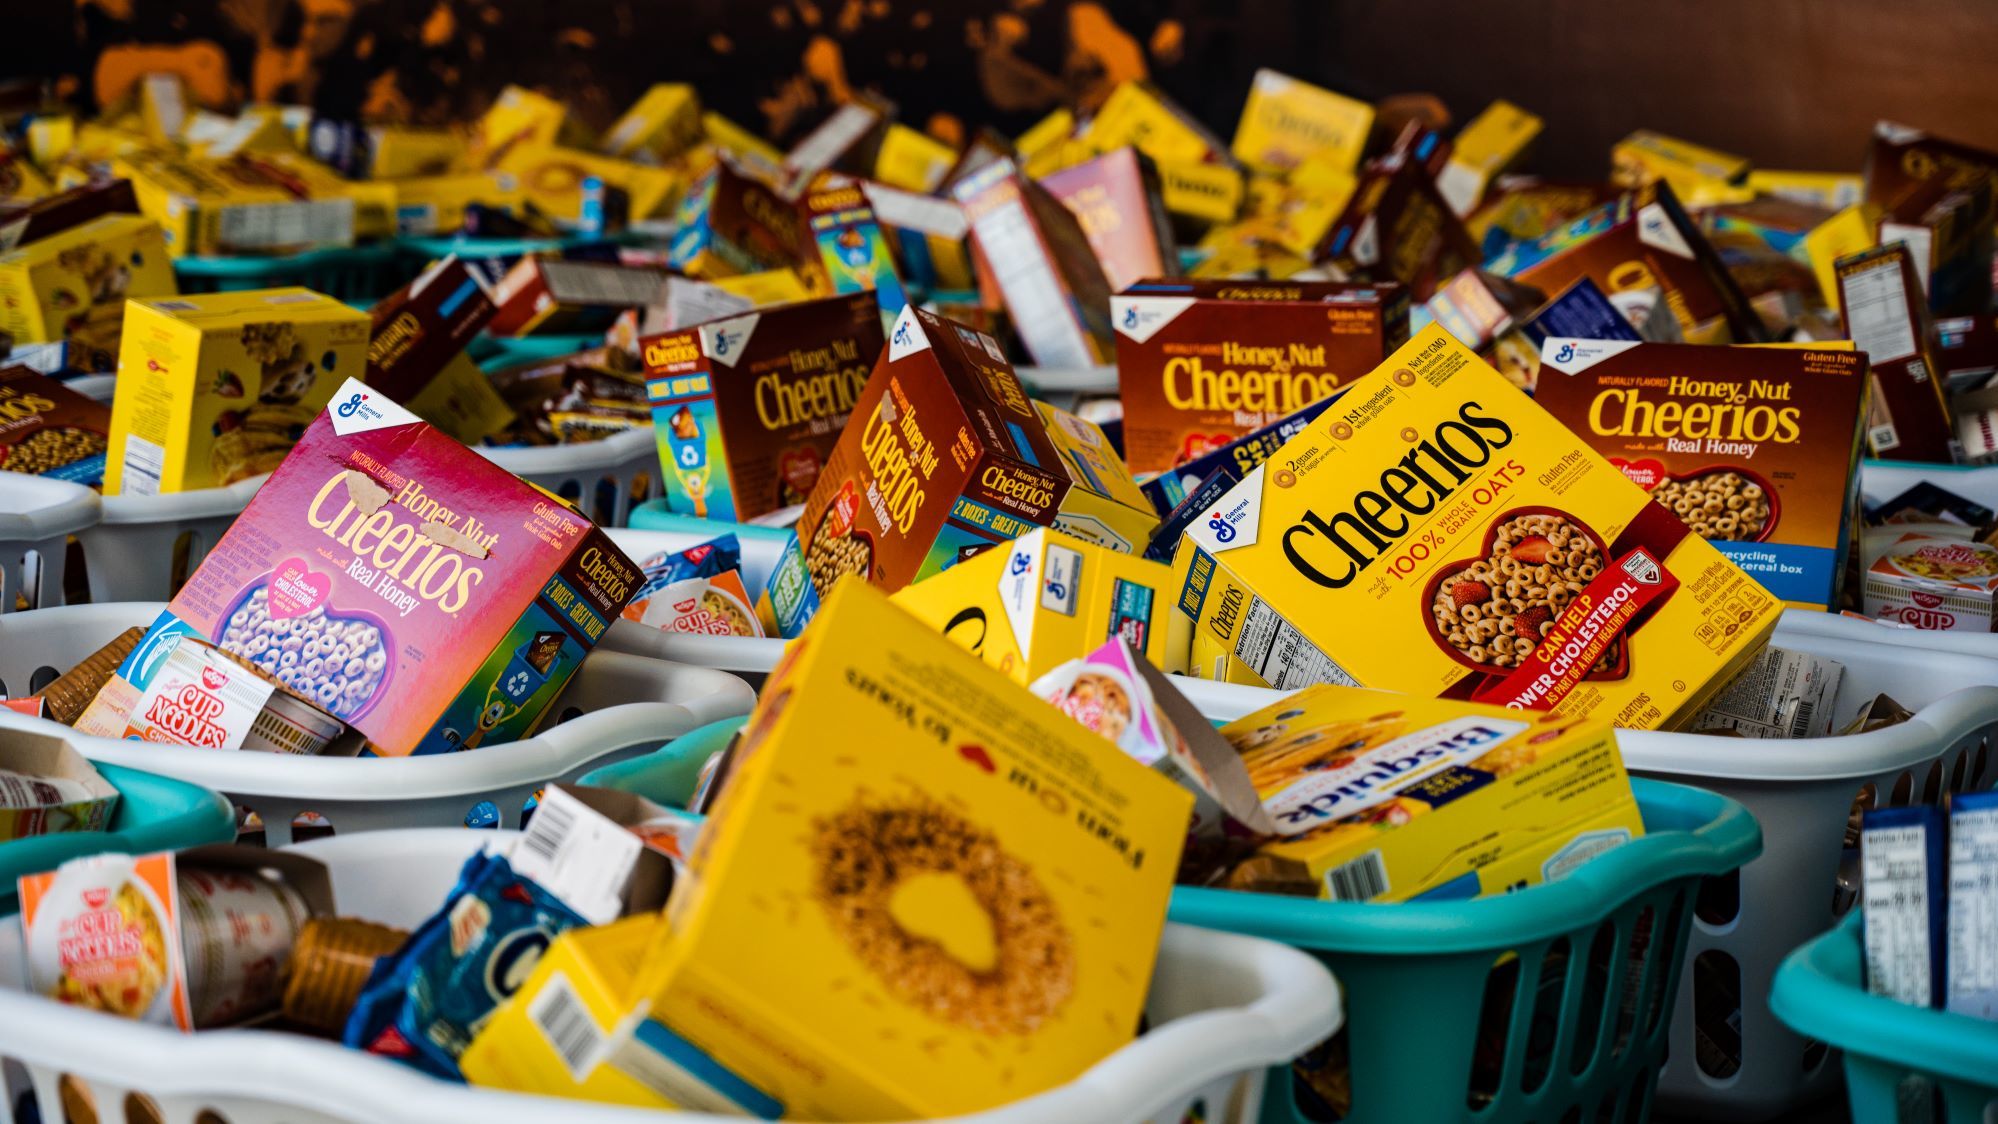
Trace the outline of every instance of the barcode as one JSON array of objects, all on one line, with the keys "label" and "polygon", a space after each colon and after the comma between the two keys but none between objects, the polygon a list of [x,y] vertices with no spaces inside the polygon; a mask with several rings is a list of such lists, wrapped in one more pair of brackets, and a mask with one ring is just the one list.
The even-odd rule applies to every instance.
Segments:
[{"label": "barcode", "polygon": [[573,810],[562,805],[543,802],[536,810],[519,845],[552,865],[566,842],[575,822]]},{"label": "barcode", "polygon": [[1379,850],[1370,851],[1327,872],[1326,882],[1333,901],[1369,901],[1387,892],[1390,887],[1384,864]]},{"label": "barcode", "polygon": [[1814,702],[1810,700],[1799,700],[1796,712],[1792,720],[1789,730],[1788,737],[1794,739],[1804,737],[1810,731],[1814,708]]},{"label": "barcode", "polygon": [[602,1048],[603,1036],[564,974],[555,971],[528,1008],[529,1017],[559,1055],[564,1065],[579,1082],[586,1078]]},{"label": "barcode", "polygon": [[161,446],[128,433],[123,462],[124,477],[121,488],[122,494],[149,496],[160,494],[164,460],[164,450]]}]

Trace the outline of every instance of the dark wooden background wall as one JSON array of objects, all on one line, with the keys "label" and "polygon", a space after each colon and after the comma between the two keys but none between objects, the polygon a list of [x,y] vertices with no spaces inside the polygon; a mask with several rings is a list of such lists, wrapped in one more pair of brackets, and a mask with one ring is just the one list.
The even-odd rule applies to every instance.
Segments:
[{"label": "dark wooden background wall", "polygon": [[8,0],[0,44],[0,76],[44,75],[85,101],[164,59],[191,59],[227,97],[261,93],[432,121],[472,113],[507,80],[538,86],[577,101],[584,117],[602,122],[653,80],[691,80],[723,111],[779,135],[805,127],[843,86],[877,86],[902,103],[905,119],[1021,127],[1059,97],[1100,95],[1107,81],[1142,69],[1228,133],[1250,72],[1271,65],[1368,98],[1422,90],[1440,95],[1461,118],[1503,95],[1549,119],[1535,164],[1551,174],[1599,175],[1612,140],[1642,125],[1748,155],[1764,167],[1857,169],[1871,122],[1882,116],[1998,148],[1998,0]]}]

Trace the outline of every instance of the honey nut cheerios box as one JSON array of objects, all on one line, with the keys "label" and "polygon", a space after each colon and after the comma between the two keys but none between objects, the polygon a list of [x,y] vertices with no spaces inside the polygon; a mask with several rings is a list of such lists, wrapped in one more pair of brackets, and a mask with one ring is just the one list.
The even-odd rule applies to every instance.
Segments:
[{"label": "honey nut cheerios box", "polygon": [[808,571],[822,596],[843,574],[856,574],[891,592],[943,570],[985,549],[1054,522],[1072,485],[1040,416],[996,341],[991,336],[910,306],[903,311],[803,509],[797,528]]},{"label": "honey nut cheerios box", "polygon": [[266,672],[365,736],[376,755],[399,756],[468,749],[530,735],[564,685],[637,590],[640,571],[590,520],[350,379],[198,567],[141,644],[170,631],[191,634]]},{"label": "honey nut cheerios box", "polygon": [[[670,934],[651,945],[632,992],[648,1000],[651,1023],[619,1047],[588,1055],[654,1081],[651,1102],[823,1121],[905,1119],[962,1114],[1018,1100],[1072,1079],[1134,1036],[1194,798],[948,641],[861,582],[843,582],[832,594],[815,625],[787,648],[742,736],[732,777],[709,816],[665,916]],[[558,1079],[530,1091],[569,1094],[578,1075],[549,1063],[550,1048],[531,1030],[514,1047],[542,1055],[541,1073]],[[593,1011],[590,1028],[607,1038],[630,1012]]]},{"label": "honey nut cheerios box", "polygon": [[1598,718],[1626,728],[1672,728],[1693,716],[1765,643],[1780,612],[1778,600],[1441,327],[1431,325],[1219,500],[1207,519],[1194,521],[1174,556],[1182,609],[1226,648],[1219,659],[1193,667],[1195,674],[1283,688],[1330,682]]},{"label": "honey nut cheerios box", "polygon": [[127,306],[104,477],[106,494],[155,495],[226,485],[273,470],[289,453],[343,380],[364,376],[371,327],[368,313],[303,287],[133,300]]},{"label": "honey nut cheerios box", "polygon": [[895,593],[895,602],[1023,685],[1029,685],[1055,667],[1120,636],[1153,664],[1166,671],[1185,671],[1191,627],[1188,618],[1175,607],[1171,568],[1050,530],[1038,529]]},{"label": "honey nut cheerios box", "polygon": [[1593,856],[1644,834],[1643,823],[1610,726],[1554,712],[1529,712],[1319,684],[1224,726],[1279,834],[1227,876],[1232,889],[1304,892],[1329,900],[1368,901],[1471,898],[1558,879]]},{"label": "honey nut cheerios box", "polygon": [[1544,341],[1535,401],[1785,603],[1819,610],[1838,605],[1847,567],[1869,386],[1867,357],[1842,348],[1725,347],[1553,338]]}]

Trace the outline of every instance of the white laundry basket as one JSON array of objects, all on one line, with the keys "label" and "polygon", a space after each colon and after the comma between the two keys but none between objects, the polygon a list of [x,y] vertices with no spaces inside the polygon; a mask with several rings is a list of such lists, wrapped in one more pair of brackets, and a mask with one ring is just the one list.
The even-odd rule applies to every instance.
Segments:
[{"label": "white laundry basket", "polygon": [[24,596],[28,608],[63,605],[68,538],[94,525],[100,517],[101,500],[95,491],[83,485],[43,477],[0,471],[0,613],[12,613]]},{"label": "white laundry basket", "polygon": [[603,527],[622,527],[634,505],[662,493],[656,438],[650,427],[623,431],[598,441],[542,446],[475,446],[475,450],[496,464],[551,493],[571,502]]},{"label": "white laundry basket", "polygon": [[[663,1120],[720,1124],[742,1118],[671,1114],[476,1089],[432,1079],[402,1065],[320,1040],[275,1032],[231,1030],[189,1034],[56,1004],[20,991],[18,918],[0,922],[0,1056],[24,1065],[46,1120],[52,1120],[62,1074],[85,1083],[105,1121],[122,1120],[128,1093],[148,1097],[168,1124],[218,1119],[228,1124],[345,1121],[367,1124],[459,1120],[498,1124],[646,1124]],[[963,1124],[1179,1124],[1184,1119],[1251,1124],[1257,1117],[1266,1067],[1286,1061],[1336,1031],[1341,1021],[1340,991],[1330,975],[1310,956],[1265,940],[1171,925],[1165,930],[1148,1006],[1152,1029],[1066,1085],[1015,1104],[957,1119]],[[518,835],[418,830],[335,837],[295,848],[328,864],[340,913],[407,929],[441,905],[465,859],[484,844],[511,848]],[[12,1119],[0,1104],[0,1122]]]},{"label": "white laundry basket", "polygon": [[100,521],[79,534],[93,602],[154,601],[170,599],[261,487],[267,473],[223,487],[152,496],[115,495],[103,497]]},{"label": "white laundry basket", "polygon": [[[490,800],[504,825],[516,824],[524,801],[548,782],[574,779],[591,768],[656,748],[676,736],[718,719],[746,714],[754,703],[753,690],[739,678],[720,671],[669,663],[617,650],[597,650],[586,659],[551,707],[551,723],[530,738],[468,752],[393,759],[366,759],[220,751],[70,735],[91,759],[150,771],[209,787],[261,816],[272,845],[288,841],[293,818],[308,810],[326,817],[339,832],[461,824],[474,805]],[[148,625],[165,606],[156,603],[114,603],[36,611],[0,618],[0,684],[7,693],[26,695],[133,625]],[[49,729],[56,724],[0,711],[0,726]],[[619,621],[607,635],[638,626]]]},{"label": "white laundry basket", "polygon": [[[749,525],[710,522],[689,517],[651,515],[648,519],[656,525],[672,524],[676,529],[661,530],[622,528],[610,530],[611,540],[635,560],[641,562],[658,553],[688,549],[726,533],[735,533],[742,551],[743,581],[753,596],[765,587],[789,536],[785,531]],[[712,637],[636,626],[617,635],[607,635],[603,644],[614,650],[731,672],[758,687],[781,656],[785,641],[776,638]]]}]

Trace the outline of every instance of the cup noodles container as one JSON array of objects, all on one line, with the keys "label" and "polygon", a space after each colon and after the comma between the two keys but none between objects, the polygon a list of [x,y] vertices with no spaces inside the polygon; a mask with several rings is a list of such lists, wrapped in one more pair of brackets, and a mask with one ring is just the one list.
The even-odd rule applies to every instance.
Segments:
[{"label": "cup noodles container", "polygon": [[525,736],[636,590],[640,569],[587,519],[350,380],[175,597],[151,632],[185,631],[255,665],[364,735],[377,755],[396,756],[464,749]]},{"label": "cup noodles container", "polygon": [[726,521],[745,521],[805,500],[813,490],[886,340],[873,294],[861,292],[753,311],[687,329],[644,338],[640,344],[668,505],[674,512]]},{"label": "cup noodles container", "polygon": [[[845,582],[771,676],[728,781],[669,906],[670,939],[654,939],[634,994],[704,1062],[656,1068],[752,1092],[757,1116],[860,1120],[947,1116],[1014,1101],[1074,1078],[1134,1034],[1194,798],[858,583]],[[769,907],[736,887],[747,876],[773,901],[798,904],[785,925],[771,925]],[[905,876],[890,917],[891,869]],[[667,1094],[682,1105],[704,1101],[669,1086]],[[987,924],[997,943],[973,935]]]},{"label": "cup noodles container", "polygon": [[1982,542],[1907,533],[1878,555],[1864,574],[1864,611],[1870,616],[1928,630],[1988,632],[1998,628],[1998,568],[1998,547]]},{"label": "cup noodles container", "polygon": [[[1652,338],[1643,321],[1653,315],[1671,315],[1686,343],[1763,343],[1767,332],[1703,234],[1686,214],[1669,184],[1659,180],[1570,220],[1535,240],[1506,247],[1485,264],[1487,269],[1553,294],[1585,276],[1594,281],[1646,338]],[[1662,295],[1662,307],[1646,294],[1654,289]]]},{"label": "cup noodles container", "polygon": [[1928,318],[1910,252],[1904,243],[1879,246],[1838,260],[1836,270],[1843,329],[1856,348],[1868,354],[1873,384],[1866,433],[1872,455],[1892,460],[1953,463],[1959,452],[1951,414],[1928,344]]},{"label": "cup noodles container", "polygon": [[129,653],[74,725],[81,732],[97,736],[216,749],[245,749],[310,755],[319,753],[345,730],[342,722],[295,697],[273,680],[216,648],[176,629],[167,613]]},{"label": "cup noodles container", "polygon": [[1075,214],[1113,292],[1149,278],[1170,277],[1178,272],[1178,256],[1156,166],[1135,148],[1124,147],[1040,178],[1039,184]]},{"label": "cup noodles container", "polygon": [[1764,645],[1781,609],[1777,599],[1439,326],[1431,325],[1218,501],[1208,519],[1192,524],[1174,559],[1182,609],[1228,650],[1225,678],[1285,688],[1328,682],[1599,718],[1627,728],[1671,728],[1688,719]]},{"label": "cup noodles container", "polygon": [[368,314],[325,295],[299,287],[130,301],[127,305],[105,473],[106,494],[155,495],[226,485],[273,470],[290,452],[341,383],[365,372],[370,328]]},{"label": "cup noodles container", "polygon": [[111,411],[98,402],[70,390],[61,383],[24,366],[0,368],[0,470],[48,477],[94,486],[102,484]]},{"label": "cup noodles container", "polygon": [[1108,363],[1112,347],[1110,326],[1105,316],[1111,291],[1077,216],[1040,186],[1019,173],[1011,160],[998,158],[956,184],[951,190],[970,220],[976,249],[994,286],[1001,295],[1023,346],[1040,367],[1073,369]]},{"label": "cup noodles container", "polygon": [[27,876],[19,881],[26,989],[61,1003],[88,1008],[130,1019],[188,1030],[193,1026],[186,967],[181,951],[179,902],[172,853],[145,855],[103,854],[68,862],[55,871]]},{"label": "cup noodles container", "polygon": [[1167,470],[1274,422],[1338,390],[1379,363],[1408,337],[1408,295],[1401,285],[1203,280],[1145,283],[1126,290],[1110,301],[1118,340],[1118,378],[1123,405],[1126,461],[1137,474]]},{"label": "cup noodles container", "polygon": [[1645,833],[1611,727],[1563,713],[1527,713],[1496,707],[1318,685],[1223,726],[1275,828],[1274,837],[1229,874],[1226,885],[1236,889],[1296,893],[1337,901],[1458,900],[1505,892],[1561,878],[1589,859]]},{"label": "cup noodles container", "polygon": [[1534,401],[1771,592],[1791,605],[1822,610],[1839,604],[1849,548],[1868,383],[1866,356],[1853,350],[1699,346],[1548,338]]},{"label": "cup noodles container", "polygon": [[836,579],[849,572],[891,591],[941,571],[986,548],[1053,522],[1071,486],[1033,404],[992,337],[910,306],[901,315],[796,525],[806,566],[821,595],[829,595]]},{"label": "cup noodles container", "polygon": [[1025,686],[1060,664],[1113,638],[1120,638],[1156,667],[1173,672],[1185,671],[1190,630],[1188,618],[1174,608],[1171,568],[1039,528],[894,594],[896,603]]}]

